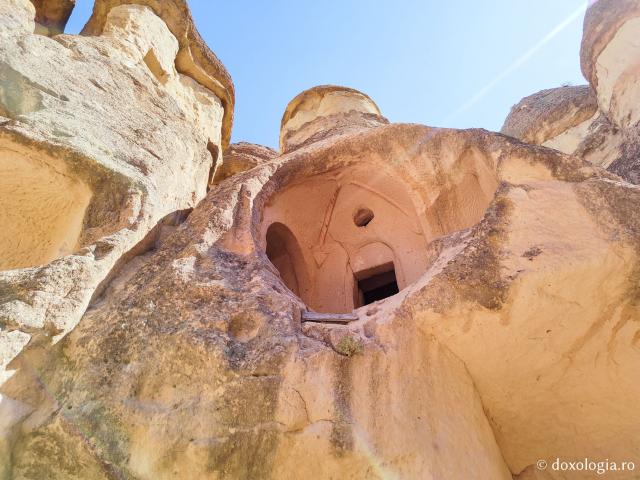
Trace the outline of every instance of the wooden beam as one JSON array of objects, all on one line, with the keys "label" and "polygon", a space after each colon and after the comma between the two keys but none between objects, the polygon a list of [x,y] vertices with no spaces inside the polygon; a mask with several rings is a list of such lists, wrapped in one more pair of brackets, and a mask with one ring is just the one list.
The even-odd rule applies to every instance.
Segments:
[{"label": "wooden beam", "polygon": [[302,313],[302,322],[308,322],[327,323],[346,324],[358,320],[358,316],[353,313],[342,314],[320,313],[306,311]]}]

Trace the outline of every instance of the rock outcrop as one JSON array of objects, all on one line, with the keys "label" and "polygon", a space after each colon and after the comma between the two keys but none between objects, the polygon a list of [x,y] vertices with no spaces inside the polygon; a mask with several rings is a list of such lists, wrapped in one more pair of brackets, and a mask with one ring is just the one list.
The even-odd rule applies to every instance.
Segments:
[{"label": "rock outcrop", "polygon": [[[87,35],[99,35],[103,33],[113,9],[125,5],[135,4],[146,7],[161,19],[178,42],[178,50],[172,62],[179,73],[194,80],[217,97],[223,108],[223,115],[221,129],[221,142],[223,149],[227,147],[230,141],[235,99],[234,87],[230,75],[214,53],[210,50],[201,37],[194,23],[186,0],[95,0],[93,14],[84,28],[82,34]],[[162,71],[160,75],[166,73]]]},{"label": "rock outcrop", "polygon": [[35,23],[36,21],[36,32],[46,35],[51,36],[63,33],[66,24],[75,6],[75,0],[32,0],[36,10]]},{"label": "rock outcrop", "polygon": [[255,144],[244,142],[230,145],[224,152],[222,165],[216,171],[212,182],[217,183],[227,178],[237,174],[251,169],[261,164],[271,160],[277,155],[277,152],[270,148]]},{"label": "rock outcrop", "polygon": [[[0,31],[0,158],[3,231],[0,237],[0,361],[6,368],[0,381],[0,479],[125,479],[212,478],[479,479],[589,478],[586,471],[550,472],[555,458],[640,462],[639,361],[640,189],[609,171],[613,138],[625,149],[635,127],[618,125],[589,87],[565,87],[528,97],[511,112],[503,134],[389,123],[369,96],[347,87],[321,86],[303,92],[287,105],[281,126],[280,152],[246,142],[227,146],[233,95],[230,79],[196,34],[185,2],[98,0],[84,36],[34,34],[36,9],[27,0],[0,0],[0,12],[10,28]],[[615,478],[636,479],[636,470],[615,472]]]},{"label": "rock outcrop", "polygon": [[523,99],[512,108],[501,131],[505,134],[519,139],[527,143],[548,146],[567,153],[573,153],[582,140],[598,111],[596,98],[589,86],[566,87],[544,90]]},{"label": "rock outcrop", "polygon": [[501,132],[526,142],[548,146],[579,157],[594,164],[601,166],[635,184],[640,184],[640,79],[640,47],[637,40],[640,33],[640,4],[635,0],[599,0],[590,4],[585,17],[581,53],[582,70],[590,85],[544,90],[525,98],[517,105],[513,107],[502,128]]},{"label": "rock outcrop", "polygon": [[287,152],[337,133],[354,133],[361,130],[376,127],[388,123],[373,100],[366,95],[353,89],[334,85],[322,85],[302,92],[289,103],[282,117],[280,136],[280,147],[282,152]]},{"label": "rock outcrop", "polygon": [[583,73],[597,94],[599,107],[617,127],[623,128],[635,126],[640,122],[640,84],[638,80],[638,70],[640,66],[640,45],[637,40],[640,29],[640,3],[636,0],[598,0],[589,7],[585,16],[583,37],[581,51],[581,64]]},{"label": "rock outcrop", "polygon": [[[220,160],[224,109],[220,98],[192,78],[175,71],[174,62],[180,46],[163,21],[148,8],[131,4],[109,11],[101,37],[58,35],[52,38],[35,34],[35,8],[26,0],[2,0],[0,9],[7,28],[1,29],[0,60],[0,217],[3,227],[0,236],[0,324],[10,345],[4,352],[17,352],[31,338],[57,339],[71,330],[79,321],[90,302],[133,253],[152,246],[161,219],[192,208],[205,196],[210,172]],[[4,366],[12,354],[3,353]]]}]

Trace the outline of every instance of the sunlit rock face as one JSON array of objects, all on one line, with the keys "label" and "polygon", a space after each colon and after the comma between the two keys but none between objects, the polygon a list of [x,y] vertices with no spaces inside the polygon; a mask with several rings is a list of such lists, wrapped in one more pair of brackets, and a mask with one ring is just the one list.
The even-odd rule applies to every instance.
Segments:
[{"label": "sunlit rock face", "polygon": [[519,139],[527,143],[548,146],[568,154],[572,154],[576,151],[598,114],[596,98],[589,86],[569,86],[560,88],[544,90],[524,98],[517,105],[513,106],[501,130],[505,134]]},{"label": "sunlit rock face", "polygon": [[223,163],[216,170],[212,182],[217,183],[236,174],[243,172],[273,159],[278,154],[273,149],[260,145],[243,142],[232,144],[224,151],[223,158]]},{"label": "sunlit rock face", "polygon": [[587,11],[585,19],[581,55],[582,70],[597,95],[599,107],[608,120],[619,129],[618,136],[622,138],[619,149],[620,154],[608,168],[634,184],[640,184],[640,17],[640,6],[637,1],[631,0],[614,1],[608,0],[600,0],[592,5]]},{"label": "sunlit rock face", "polygon": [[640,183],[640,124],[640,23],[640,6],[636,0],[598,0],[590,5],[586,13],[581,50],[581,68],[590,85],[544,90],[525,98],[513,107],[502,128],[502,132],[526,142],[550,147],[566,153],[576,155],[585,160],[608,169],[634,184]]},{"label": "sunlit rock face", "polygon": [[606,168],[623,155],[623,148],[625,141],[623,132],[616,128],[598,108],[596,96],[589,85],[583,86],[568,86],[544,90],[524,98],[512,108],[501,130],[502,133],[519,139],[524,142],[552,148],[571,155],[575,155],[593,164]]},{"label": "sunlit rock face", "polygon": [[640,120],[640,30],[640,4],[634,0],[598,0],[587,11],[584,24],[584,33],[581,51],[581,59],[582,71],[596,92],[600,108],[616,126],[621,128],[636,126]]},{"label": "sunlit rock face", "polygon": [[[320,86],[301,93],[286,106],[281,127],[281,152],[246,143],[228,145],[233,93],[228,75],[198,37],[184,2],[98,0],[84,36],[34,34],[36,9],[26,1],[0,0],[8,28],[0,31],[0,111],[0,222],[0,363],[8,368],[0,373],[0,479],[332,479],[553,479],[535,467],[539,460],[612,459],[640,463],[638,400],[640,393],[638,273],[640,269],[640,191],[604,168],[623,158],[608,148],[617,137],[623,154],[634,129],[615,126],[589,87],[565,87],[532,95],[514,108],[501,133],[388,123],[368,95],[345,87]],[[563,479],[585,478],[584,472],[566,471]],[[635,479],[633,472],[616,472],[615,478]]]},{"label": "sunlit rock face", "polygon": [[43,265],[56,259],[73,253],[78,250],[85,212],[91,200],[93,193],[86,183],[69,172],[68,165],[37,148],[26,148],[23,144],[13,141],[5,141],[0,148],[0,170],[3,174],[0,180],[0,222],[4,227],[0,239],[0,249],[3,253],[0,259],[0,270],[8,270]]},{"label": "sunlit rock face", "polygon": [[[126,257],[141,248],[151,248],[161,228],[157,226],[164,217],[193,208],[206,194],[209,175],[219,158],[212,158],[212,153],[228,141],[222,133],[224,110],[220,97],[194,79],[177,71],[174,62],[180,51],[179,43],[162,18],[144,5],[126,5],[109,10],[104,19],[104,28],[100,36],[42,35],[41,20],[49,17],[50,25],[64,25],[71,8],[65,13],[52,2],[31,2],[24,0],[1,0],[0,7],[0,215],[0,325],[3,344],[0,355],[2,369],[27,342],[46,342],[68,333],[81,318],[93,296],[99,295],[108,277],[116,272]],[[12,413],[3,413],[3,429],[11,424]]]},{"label": "sunlit rock face", "polygon": [[302,146],[339,133],[352,133],[388,123],[373,100],[363,93],[353,89],[334,85],[322,85],[302,92],[289,103],[282,118],[280,134],[280,148],[282,152],[290,151]]}]

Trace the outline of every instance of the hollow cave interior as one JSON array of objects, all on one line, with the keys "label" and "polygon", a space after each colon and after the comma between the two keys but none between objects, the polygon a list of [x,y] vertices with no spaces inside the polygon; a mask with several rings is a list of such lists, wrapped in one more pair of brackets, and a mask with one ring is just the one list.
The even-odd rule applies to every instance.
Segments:
[{"label": "hollow cave interior", "polygon": [[366,305],[393,296],[417,280],[426,271],[434,251],[428,248],[430,242],[443,235],[472,226],[481,219],[497,187],[494,173],[481,156],[471,153],[460,157],[463,172],[429,198],[416,188],[412,188],[390,169],[375,168],[362,164],[343,168],[293,181],[271,196],[263,206],[260,233],[266,255],[277,270],[283,283],[311,309],[321,313],[347,313]]}]

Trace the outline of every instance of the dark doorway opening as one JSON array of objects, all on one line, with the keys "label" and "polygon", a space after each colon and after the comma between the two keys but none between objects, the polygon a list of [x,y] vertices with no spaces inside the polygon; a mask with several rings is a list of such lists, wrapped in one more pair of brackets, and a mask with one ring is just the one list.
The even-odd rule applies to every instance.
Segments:
[{"label": "dark doorway opening", "polygon": [[389,263],[356,274],[356,293],[357,297],[355,300],[356,307],[364,306],[391,296],[399,292],[395,270],[393,263]]}]

